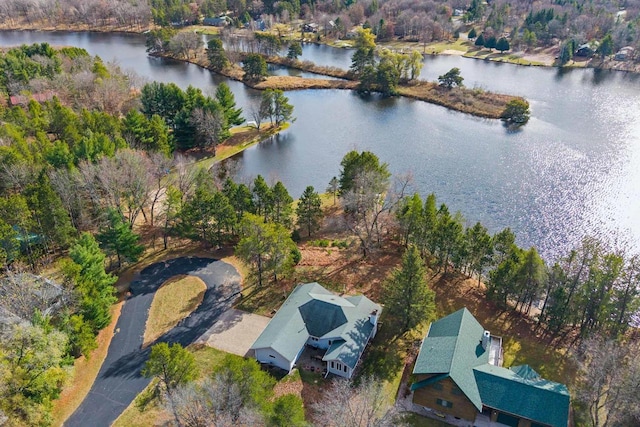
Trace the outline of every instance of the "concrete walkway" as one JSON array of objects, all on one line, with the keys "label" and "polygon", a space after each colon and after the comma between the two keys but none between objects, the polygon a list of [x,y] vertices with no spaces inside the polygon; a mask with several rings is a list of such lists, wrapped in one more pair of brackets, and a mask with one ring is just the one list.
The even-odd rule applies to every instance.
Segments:
[{"label": "concrete walkway", "polygon": [[196,341],[223,351],[241,356],[251,356],[249,353],[250,348],[258,337],[263,331],[271,319],[267,317],[249,313],[235,309],[231,309],[223,313],[212,327],[201,337]]}]

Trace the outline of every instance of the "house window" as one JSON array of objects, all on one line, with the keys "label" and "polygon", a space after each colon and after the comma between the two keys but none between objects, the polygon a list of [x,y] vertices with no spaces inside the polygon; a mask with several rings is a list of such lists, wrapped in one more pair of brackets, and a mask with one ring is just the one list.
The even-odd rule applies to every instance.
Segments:
[{"label": "house window", "polygon": [[313,341],[316,341],[317,343],[318,339],[319,338],[314,337],[311,337],[312,342]]},{"label": "house window", "polygon": [[447,408],[451,408],[453,407],[453,403],[449,401],[441,399],[436,399],[436,403],[442,406]]},{"label": "house window", "polygon": [[269,357],[271,358],[275,358],[275,356],[270,354]]},{"label": "house window", "polygon": [[443,391],[443,387],[442,383],[441,383],[437,382],[439,383],[434,383],[432,386],[433,389],[441,391],[442,389]]},{"label": "house window", "polygon": [[331,368],[334,369],[335,367],[335,362],[333,361],[331,361]]},{"label": "house window", "polygon": [[452,394],[457,395],[462,395],[463,393],[461,389],[459,387],[455,386],[452,389]]},{"label": "house window", "polygon": [[345,374],[347,371],[347,367],[348,366],[344,365],[344,370]]}]

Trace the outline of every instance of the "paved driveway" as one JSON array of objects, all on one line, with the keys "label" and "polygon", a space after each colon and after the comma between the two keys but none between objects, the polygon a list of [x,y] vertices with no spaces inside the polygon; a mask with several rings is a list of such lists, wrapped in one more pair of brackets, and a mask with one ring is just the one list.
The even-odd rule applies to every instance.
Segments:
[{"label": "paved driveway", "polygon": [[197,341],[203,343],[220,350],[242,356],[251,356],[248,351],[255,341],[265,328],[271,319],[267,317],[249,313],[234,309],[230,309],[221,315],[214,325]]},{"label": "paved driveway", "polygon": [[240,276],[235,268],[229,264],[218,260],[196,257],[183,257],[151,265],[140,272],[131,284],[131,296],[125,303],[116,326],[116,333],[111,341],[106,358],[90,391],[80,406],[64,424],[70,427],[108,427],[148,384],[149,380],[141,376],[140,372],[150,352],[150,348],[142,349],[143,336],[148,313],[155,291],[167,280],[176,275],[193,275],[203,280],[207,287],[202,303],[192,314],[184,319],[171,330],[159,338],[158,342],[179,343],[184,346],[189,345],[209,329],[221,315],[231,306],[233,298],[240,289]]}]

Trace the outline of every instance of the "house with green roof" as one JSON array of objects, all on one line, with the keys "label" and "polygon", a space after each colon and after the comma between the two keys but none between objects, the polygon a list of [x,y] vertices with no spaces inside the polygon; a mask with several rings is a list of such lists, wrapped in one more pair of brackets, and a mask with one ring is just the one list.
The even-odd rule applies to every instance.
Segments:
[{"label": "house with green roof", "polygon": [[322,360],[326,365],[326,372],[350,379],[367,344],[376,334],[378,321],[382,307],[362,295],[342,297],[330,292],[316,282],[298,285],[285,301],[262,333],[251,347],[257,360],[262,363],[276,366],[289,372],[295,367],[296,363],[306,346],[325,350]]},{"label": "house with green roof", "polygon": [[463,308],[431,324],[415,363],[411,388],[413,402],[438,415],[448,415],[466,420],[474,424],[492,423],[516,427],[568,427],[570,397],[566,385],[544,379],[528,365],[516,366],[507,369],[502,366],[502,339],[485,330],[467,309]]}]

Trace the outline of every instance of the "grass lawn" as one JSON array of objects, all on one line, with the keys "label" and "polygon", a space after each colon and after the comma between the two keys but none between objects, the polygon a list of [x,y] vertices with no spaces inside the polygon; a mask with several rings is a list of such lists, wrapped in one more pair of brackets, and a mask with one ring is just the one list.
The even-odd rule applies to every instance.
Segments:
[{"label": "grass lawn", "polygon": [[200,279],[193,276],[177,276],[170,279],[161,286],[156,292],[150,308],[145,330],[144,337],[143,346],[146,346],[153,342],[162,335],[173,328],[179,321],[186,317],[202,303],[206,289],[206,284]]},{"label": "grass lawn", "polygon": [[427,44],[426,46],[419,42],[411,42],[396,40],[379,44],[380,47],[396,50],[410,51],[415,50],[425,54],[439,54],[447,50],[454,50],[462,52],[467,52],[472,45],[468,40],[458,39],[452,42],[445,42],[447,41]]},{"label": "grass lawn", "polygon": [[380,328],[376,336],[365,353],[363,360],[362,375],[374,375],[383,380],[385,392],[391,404],[395,402],[406,365],[407,360],[411,360],[417,353],[421,340],[426,332],[429,323],[427,320],[413,330],[399,335],[389,318],[383,310]]},{"label": "grass lawn", "polygon": [[257,288],[256,285],[244,287],[241,293],[241,299],[235,308],[244,311],[265,316],[272,316],[274,310],[277,310],[284,301],[288,295],[290,291],[289,287],[286,282],[282,282],[276,285],[270,284],[266,284],[261,288]]},{"label": "grass lawn", "polygon": [[413,427],[449,427],[450,425],[442,421],[437,420],[429,418],[417,414],[411,413],[407,413],[402,419],[409,425]]},{"label": "grass lawn", "polygon": [[221,32],[219,27],[202,25],[191,25],[193,26],[188,26],[181,29],[181,32],[189,31],[190,32],[195,32],[199,34],[206,35],[217,35]]},{"label": "grass lawn", "polygon": [[98,346],[91,354],[89,358],[81,357],[74,361],[73,374],[69,384],[65,387],[59,398],[53,401],[52,418],[52,426],[61,426],[66,419],[76,410],[88,393],[92,385],[107,354],[108,348],[111,341],[123,302],[120,302],[111,307],[111,313],[112,319],[110,324],[100,332],[96,338]]},{"label": "grass lawn", "polygon": [[243,126],[230,129],[232,136],[216,147],[215,156],[208,155],[205,151],[198,161],[193,165],[207,169],[214,164],[233,156],[249,148],[289,127],[288,122],[278,127],[274,127],[267,124],[263,124],[260,131],[250,126]]},{"label": "grass lawn", "polygon": [[318,372],[313,372],[302,369],[297,370],[299,376],[303,383],[310,384],[314,385],[323,384],[324,379],[322,374]]},{"label": "grass lawn", "polygon": [[[168,412],[166,411],[156,402],[151,403],[143,410],[136,405],[137,397],[114,423],[113,427],[146,427],[156,425],[163,425],[172,419]],[[189,347],[196,360],[196,365],[198,366],[200,379],[208,377],[222,360],[222,359],[229,354],[203,345],[193,346]],[[143,396],[145,392],[153,387],[155,383],[151,383],[139,396]]]},{"label": "grass lawn", "polygon": [[501,53],[497,51],[490,51],[486,49],[479,49],[475,48],[466,52],[463,56],[471,58],[490,60],[496,62],[502,62],[520,65],[540,66],[545,65],[541,62],[525,59],[512,53]]}]

